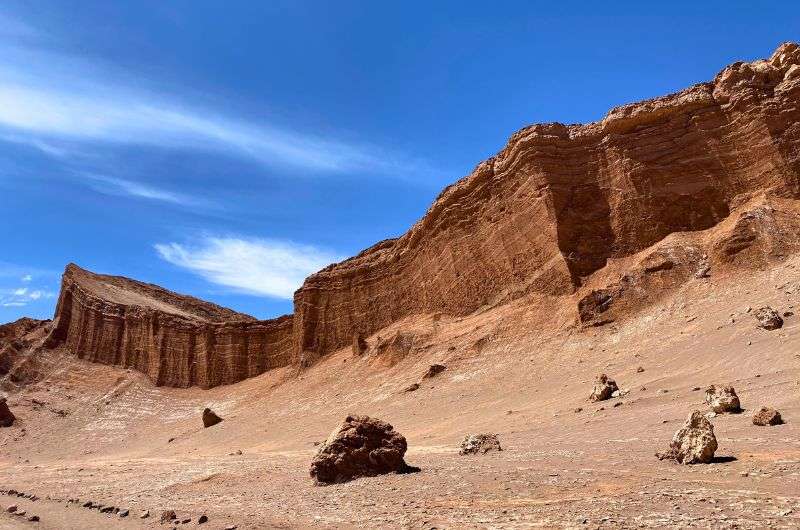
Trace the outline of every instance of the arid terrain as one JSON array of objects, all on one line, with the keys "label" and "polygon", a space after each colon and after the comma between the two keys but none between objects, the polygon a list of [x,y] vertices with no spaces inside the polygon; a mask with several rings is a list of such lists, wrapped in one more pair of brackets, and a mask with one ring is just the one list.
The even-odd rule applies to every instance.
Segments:
[{"label": "arid terrain", "polygon": [[[202,528],[740,528],[800,527],[800,232],[800,48],[787,42],[765,61],[733,64],[711,81],[672,95],[612,110],[603,121],[582,126],[536,125],[516,133],[501,153],[443,192],[422,220],[400,239],[386,241],[308,278],[295,295],[295,314],[266,322],[154,286],[67,266],[54,321],[27,321],[0,328],[0,384],[16,422],[0,431],[0,528],[190,528],[206,515]],[[407,462],[421,471],[362,478],[320,487],[309,476],[309,463],[331,431],[351,412],[389,421],[408,441]],[[657,458],[692,411],[710,411],[703,392],[711,384],[733,384],[741,401],[742,413],[709,415],[719,444],[712,463],[687,465]],[[503,451],[459,455],[461,439],[474,433],[497,433]],[[622,395],[598,403],[588,400],[596,377],[603,372],[617,381]],[[764,405],[779,410],[785,424],[756,427],[751,418]],[[771,331],[758,325],[757,309],[768,306],[778,311],[784,325]],[[224,420],[204,429],[201,414],[207,406]],[[160,522],[165,510],[175,510],[177,521]],[[424,378],[434,363],[445,369]]]}]

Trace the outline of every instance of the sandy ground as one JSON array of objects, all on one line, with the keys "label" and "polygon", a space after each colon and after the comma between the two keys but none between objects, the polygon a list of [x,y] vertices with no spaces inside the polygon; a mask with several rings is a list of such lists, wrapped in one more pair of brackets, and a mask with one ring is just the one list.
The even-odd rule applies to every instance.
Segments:
[{"label": "sandy ground", "polygon": [[[556,301],[524,300],[459,319],[427,314],[392,326],[420,336],[421,347],[402,359],[354,357],[349,350],[340,351],[299,375],[283,369],[234,385],[207,390],[157,388],[137,372],[87,363],[62,354],[48,354],[43,380],[8,399],[19,420],[13,427],[0,430],[0,491],[12,489],[40,497],[36,500],[0,494],[0,528],[172,528],[158,523],[161,510],[171,509],[192,521],[177,527],[196,527],[200,514],[209,518],[203,529],[328,527],[397,528],[651,528],[699,527],[728,528],[800,528],[800,316],[788,316],[782,330],[759,330],[747,309],[769,304],[782,312],[797,310],[800,260],[794,259],[766,272],[735,277],[694,280],[631,319],[597,328],[581,329]],[[316,487],[308,476],[308,465],[318,443],[350,412],[374,415],[389,422],[409,439],[408,463],[421,467],[421,473],[361,479],[339,486]],[[733,383],[746,412],[712,418],[719,444],[716,463],[686,467],[654,458],[693,409],[707,410],[701,389],[712,383]],[[461,456],[456,452],[464,434],[498,432],[504,451],[480,456]],[[608,372],[629,395],[602,403],[587,402],[594,376]],[[787,424],[773,427],[752,426],[752,413],[765,404],[779,409]],[[131,510],[126,519],[81,507],[86,500]],[[199,412],[208,405],[226,420],[203,430]],[[33,523],[4,511],[13,503],[42,520]],[[421,380],[422,373],[435,361],[448,367],[434,379]],[[401,391],[413,381],[422,383],[416,392]]]}]

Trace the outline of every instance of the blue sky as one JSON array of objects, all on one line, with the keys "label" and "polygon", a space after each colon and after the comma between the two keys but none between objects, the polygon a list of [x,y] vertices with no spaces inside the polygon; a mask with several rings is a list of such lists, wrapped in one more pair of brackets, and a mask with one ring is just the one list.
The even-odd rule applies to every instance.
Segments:
[{"label": "blue sky", "polygon": [[125,275],[210,300],[264,319],[291,311],[291,294],[308,274],[385,238],[400,235],[416,221],[443,187],[468,173],[477,163],[499,150],[514,131],[533,122],[585,122],[600,119],[610,107],[667,93],[710,78],[729,62],[767,57],[780,42],[800,39],[800,4],[785,3],[723,2],[671,2],[649,8],[642,2],[457,2],[167,1],[3,1],[0,12],[0,323],[23,316],[51,317],[62,269],[69,261],[99,272]]}]

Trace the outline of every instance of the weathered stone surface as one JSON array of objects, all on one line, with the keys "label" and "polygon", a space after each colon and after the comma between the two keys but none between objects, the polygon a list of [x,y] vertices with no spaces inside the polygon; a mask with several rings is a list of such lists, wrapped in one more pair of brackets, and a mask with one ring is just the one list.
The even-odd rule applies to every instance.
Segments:
[{"label": "weathered stone surface", "polygon": [[310,474],[318,484],[342,483],[356,478],[403,471],[407,467],[404,457],[407,447],[406,439],[389,424],[383,421],[366,416],[350,415],[335,429],[321,446],[311,463]]},{"label": "weathered stone surface", "polygon": [[14,415],[10,410],[8,406],[6,397],[0,396],[0,427],[11,427],[16,419]]},{"label": "weathered stone surface", "polygon": [[459,452],[461,455],[476,454],[484,454],[491,451],[501,451],[502,449],[497,434],[491,433],[483,433],[481,434],[475,434],[467,435],[461,443]]},{"label": "weathered stone surface", "polygon": [[783,325],[783,320],[778,311],[768,306],[765,306],[753,311],[753,315],[758,322],[758,326],[767,330],[773,330],[781,328]]},{"label": "weathered stone surface", "polygon": [[762,407],[753,417],[752,421],[754,425],[761,426],[768,426],[779,425],[783,423],[783,419],[778,411],[772,408],[766,407]]},{"label": "weathered stone surface", "polygon": [[352,350],[354,355],[360,356],[367,352],[368,348],[368,345],[365,339],[361,333],[354,333],[353,338]]},{"label": "weathered stone surface", "polygon": [[70,263],[64,274],[52,332],[49,341],[50,346],[62,346],[77,356],[91,361],[134,368],[148,375],[156,384],[177,387],[199,386],[205,388],[232,383],[260,374],[269,369],[288,365],[292,357],[292,316],[287,316],[272,320],[263,321],[190,297],[177,294],[155,286],[120,277],[93,274]]},{"label": "weathered stone surface", "polygon": [[734,389],[731,385],[712,385],[705,390],[705,398],[712,411],[716,413],[737,413],[741,412],[740,401]]},{"label": "weathered stone surface", "polygon": [[202,414],[202,420],[205,428],[207,428],[218,424],[224,420],[220,417],[209,408],[205,408]]},{"label": "weathered stone surface", "polygon": [[669,449],[664,453],[656,454],[661,459],[672,459],[683,464],[711,463],[718,445],[711,422],[699,411],[694,411],[689,416],[683,427],[676,432],[671,442]]},{"label": "weathered stone surface", "polygon": [[589,399],[594,402],[607,400],[611,398],[615,392],[619,391],[617,384],[614,380],[610,379],[606,374],[600,374],[597,378],[593,387],[593,389]]},{"label": "weathered stone surface", "polygon": [[[295,296],[295,351],[313,350],[322,354],[349,344],[355,329],[370,334],[405,316],[421,313],[468,314],[500,297],[528,293],[569,294],[610,259],[631,256],[673,233],[707,229],[725,219],[742,198],[766,190],[783,197],[799,197],[800,133],[800,77],[793,68],[800,60],[795,43],[783,44],[768,60],[731,64],[712,80],[670,95],[612,109],[603,120],[585,125],[539,124],[515,132],[502,152],[477,166],[471,175],[445,189],[421,220],[402,237],[378,243],[354,257],[310,276]],[[728,241],[729,260],[754,242],[744,223],[738,240]],[[594,318],[605,306],[604,302],[586,305],[580,318]],[[651,277],[670,272],[661,266]]]},{"label": "weathered stone surface", "polygon": [[423,375],[423,379],[427,379],[435,377],[441,373],[446,370],[446,366],[439,364],[431,364],[428,369]]}]

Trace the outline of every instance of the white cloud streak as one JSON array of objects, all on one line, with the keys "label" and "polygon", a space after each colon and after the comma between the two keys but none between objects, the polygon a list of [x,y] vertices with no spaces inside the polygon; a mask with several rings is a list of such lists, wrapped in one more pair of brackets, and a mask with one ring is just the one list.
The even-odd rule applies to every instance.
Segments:
[{"label": "white cloud streak", "polygon": [[228,287],[242,293],[286,299],[292,299],[294,291],[301,286],[306,276],[323,268],[333,262],[339,261],[341,257],[313,246],[297,244],[292,242],[256,239],[205,237],[197,246],[187,246],[176,243],[156,244],[155,248],[161,258],[175,265],[193,272],[211,283]]},{"label": "white cloud streak", "polygon": [[88,185],[94,190],[107,195],[128,196],[150,200],[177,204],[183,206],[210,206],[209,202],[199,198],[163,189],[139,182],[118,178],[95,175],[86,175]]},{"label": "white cloud streak", "polygon": [[16,288],[10,288],[0,289],[0,307],[23,307],[27,305],[31,302],[35,302],[42,299],[48,299],[56,297],[54,292],[41,289],[31,289],[27,287],[18,287]]}]

